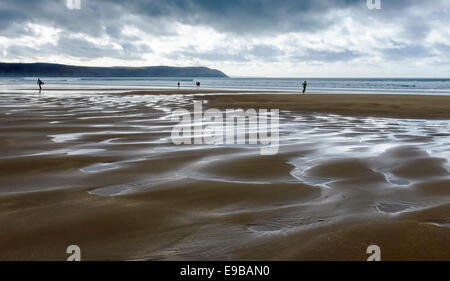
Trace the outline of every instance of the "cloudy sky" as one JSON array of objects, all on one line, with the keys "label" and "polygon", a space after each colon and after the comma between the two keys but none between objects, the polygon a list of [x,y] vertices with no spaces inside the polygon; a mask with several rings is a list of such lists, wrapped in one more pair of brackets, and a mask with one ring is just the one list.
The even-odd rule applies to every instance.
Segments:
[{"label": "cloudy sky", "polygon": [[125,65],[130,66],[157,65],[190,66],[206,66],[219,69],[231,76],[295,77],[450,77],[450,0],[381,0],[381,9],[368,9],[366,0],[168,0],[81,0],[81,9],[68,9],[67,0],[0,0],[0,62],[45,62],[97,66]]}]

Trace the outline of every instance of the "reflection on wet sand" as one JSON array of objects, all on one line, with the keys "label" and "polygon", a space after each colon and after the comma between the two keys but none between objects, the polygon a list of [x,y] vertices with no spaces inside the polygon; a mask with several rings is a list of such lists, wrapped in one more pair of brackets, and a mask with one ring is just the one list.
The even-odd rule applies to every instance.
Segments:
[{"label": "reflection on wet sand", "polygon": [[364,260],[366,247],[374,243],[381,247],[384,259],[450,259],[450,200],[450,144],[448,119],[405,119],[304,111],[280,107],[280,147],[277,155],[261,156],[259,145],[173,145],[169,135],[173,125],[169,115],[174,108],[191,109],[195,100],[204,100],[204,107],[237,108],[225,97],[201,95],[133,95],[82,93],[54,93],[38,96],[33,94],[3,94],[0,103],[0,222],[3,227],[0,233],[0,259],[66,259],[65,248],[72,244],[80,245],[84,259],[346,259]]}]

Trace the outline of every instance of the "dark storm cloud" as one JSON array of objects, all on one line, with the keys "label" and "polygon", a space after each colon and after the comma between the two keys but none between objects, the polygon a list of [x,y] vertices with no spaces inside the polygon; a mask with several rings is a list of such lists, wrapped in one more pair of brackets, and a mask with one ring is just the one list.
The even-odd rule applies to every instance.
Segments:
[{"label": "dark storm cloud", "polygon": [[82,38],[74,38],[65,36],[61,36],[55,44],[46,43],[38,47],[33,48],[28,46],[14,44],[9,46],[6,50],[8,56],[14,56],[18,58],[29,58],[38,60],[43,56],[56,54],[83,59],[103,58],[102,57],[123,59],[130,60],[137,60],[141,59],[141,51],[151,52],[151,48],[146,45],[129,43],[124,43],[118,47],[110,45],[99,45]]},{"label": "dark storm cloud", "polygon": [[261,44],[257,44],[250,47],[245,47],[240,49],[234,50],[230,50],[229,48],[221,47],[206,51],[201,51],[195,50],[194,46],[190,46],[182,51],[176,52],[169,56],[172,58],[178,59],[197,60],[222,61],[244,62],[254,60],[273,61],[277,60],[277,57],[284,55],[284,51],[283,51],[276,47],[271,45]]},{"label": "dark storm cloud", "polygon": [[442,53],[447,55],[447,59],[450,59],[450,45],[439,43],[437,44],[436,45],[437,50],[438,50]]},{"label": "dark storm cloud", "polygon": [[7,9],[6,7],[2,7],[0,10],[0,28],[1,30],[5,30],[9,28],[12,25],[18,22],[22,22],[26,20],[27,19],[26,15],[18,11]]},{"label": "dark storm cloud", "polygon": [[[423,40],[432,30],[432,21],[438,21],[443,24],[446,22],[450,24],[450,17],[446,10],[446,9],[450,9],[450,1],[428,0],[381,0],[382,6],[381,10],[358,9],[354,9],[352,13],[359,23],[363,25],[370,26],[374,29],[380,28],[380,24],[386,24],[396,26],[402,32],[399,32],[398,36],[404,39],[411,40]],[[433,10],[433,15],[429,12]]]},{"label": "dark storm cloud", "polygon": [[253,46],[249,51],[250,54],[257,57],[275,57],[280,56],[285,54],[285,52],[277,47],[271,45],[265,44],[260,44]]},{"label": "dark storm cloud", "polygon": [[137,59],[141,57],[135,54],[139,54],[135,51],[140,47],[129,43],[124,44],[119,48],[115,48],[111,45],[99,45],[82,38],[73,38],[64,36],[60,37],[57,43],[58,53],[62,53],[73,57],[88,58],[111,57],[115,58],[132,59]]},{"label": "dark storm cloud", "polygon": [[[365,1],[357,0],[310,0],[306,1],[294,0],[281,1],[265,0],[227,0],[222,1],[200,0],[137,0],[133,1],[105,0],[82,0],[82,10],[71,10],[67,9],[65,0],[3,0],[0,9],[0,14],[6,13],[10,16],[2,21],[10,22],[31,22],[63,27],[70,32],[80,32],[90,34],[95,36],[105,32],[114,37],[120,36],[120,27],[127,23],[135,23],[145,30],[153,33],[174,31],[167,25],[174,21],[192,25],[208,25],[220,31],[234,33],[256,35],[263,33],[297,31],[314,31],[333,24],[332,20],[321,17],[330,10],[365,5]],[[128,15],[138,16],[134,21]]]},{"label": "dark storm cloud", "polygon": [[177,60],[181,59],[191,61],[199,60],[218,61],[223,61],[242,62],[249,61],[249,58],[247,57],[245,52],[241,50],[235,51],[230,50],[226,48],[218,48],[211,50],[205,51],[201,51],[195,50],[193,46],[191,46],[181,51],[175,52],[169,55],[169,57]]},{"label": "dark storm cloud", "polygon": [[383,49],[381,51],[383,55],[384,56],[388,59],[393,60],[401,60],[409,58],[423,58],[428,57],[432,55],[426,48],[420,45],[405,45],[405,46]]},{"label": "dark storm cloud", "polygon": [[305,62],[331,62],[350,61],[357,58],[364,55],[358,52],[346,49],[344,50],[334,51],[307,49],[303,54],[291,56],[290,60]]},{"label": "dark storm cloud", "polygon": [[180,22],[193,25],[208,25],[220,31],[242,34],[256,35],[264,33],[278,32],[296,31],[300,30],[311,31],[326,27],[334,23],[320,16],[332,9],[338,9],[345,8],[355,5],[361,5],[361,0],[310,0],[306,1],[292,0],[281,1],[265,0],[233,0],[221,1],[199,0],[182,0],[148,1],[140,0],[131,2],[128,9],[134,13],[148,15],[154,17],[169,17]]},{"label": "dark storm cloud", "polygon": [[382,1],[382,10],[374,12],[366,9],[366,0],[286,0],[282,1],[266,0],[224,0],[220,1],[202,0],[131,0],[127,1],[117,0],[81,0],[82,10],[71,10],[66,7],[66,0],[2,0],[0,7],[0,22],[3,30],[10,24],[17,22],[21,23],[30,22],[39,23],[62,27],[69,32],[80,32],[96,36],[105,33],[115,37],[121,36],[121,27],[127,23],[135,24],[145,31],[160,34],[174,32],[169,24],[175,21],[192,25],[204,25],[212,27],[218,31],[256,36],[262,34],[279,33],[295,31],[304,31],[311,32],[332,26],[341,19],[333,17],[324,17],[328,12],[345,9],[353,9],[355,15],[360,14],[364,17],[378,18],[409,23],[416,23],[413,29],[417,30],[420,24],[419,35],[424,34],[428,31],[426,24],[420,21],[420,14],[407,18],[409,7],[423,7],[425,11],[427,6],[433,4],[433,0],[400,0]]},{"label": "dark storm cloud", "polygon": [[6,50],[7,54],[11,56],[12,54],[14,57],[23,58],[34,58],[37,54],[35,49],[27,46],[19,45],[10,45]]}]

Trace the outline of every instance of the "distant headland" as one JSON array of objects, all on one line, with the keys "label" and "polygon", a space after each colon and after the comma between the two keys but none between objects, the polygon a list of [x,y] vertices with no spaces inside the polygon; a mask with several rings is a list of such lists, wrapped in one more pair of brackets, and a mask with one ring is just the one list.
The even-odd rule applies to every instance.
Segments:
[{"label": "distant headland", "polygon": [[79,66],[45,63],[0,63],[0,76],[5,77],[91,77],[228,77],[226,74],[218,70],[205,67],[182,67],[160,66],[136,67],[97,67]]}]

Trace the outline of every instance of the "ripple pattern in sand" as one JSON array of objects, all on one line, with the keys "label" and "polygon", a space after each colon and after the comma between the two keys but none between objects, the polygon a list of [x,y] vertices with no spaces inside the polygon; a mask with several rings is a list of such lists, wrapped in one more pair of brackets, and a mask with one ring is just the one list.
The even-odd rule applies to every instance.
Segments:
[{"label": "ripple pattern in sand", "polygon": [[[155,242],[140,254],[147,258],[163,258],[177,256],[183,258],[201,257],[208,258],[233,256],[241,246],[256,245],[252,250],[242,256],[258,257],[257,246],[285,235],[336,224],[351,217],[396,217],[447,204],[450,198],[449,175],[450,144],[448,120],[424,120],[364,117],[282,111],[280,115],[280,147],[278,155],[262,156],[258,145],[209,145],[175,146],[170,139],[171,128],[174,124],[170,119],[171,110],[181,107],[191,109],[196,96],[117,96],[113,94],[100,94],[66,95],[3,94],[0,103],[1,128],[0,191],[3,195],[57,189],[75,189],[96,197],[113,197],[126,202],[124,207],[145,205],[142,210],[158,213],[168,223],[155,226],[160,233],[152,238]],[[431,222],[442,226],[447,222]]]}]

